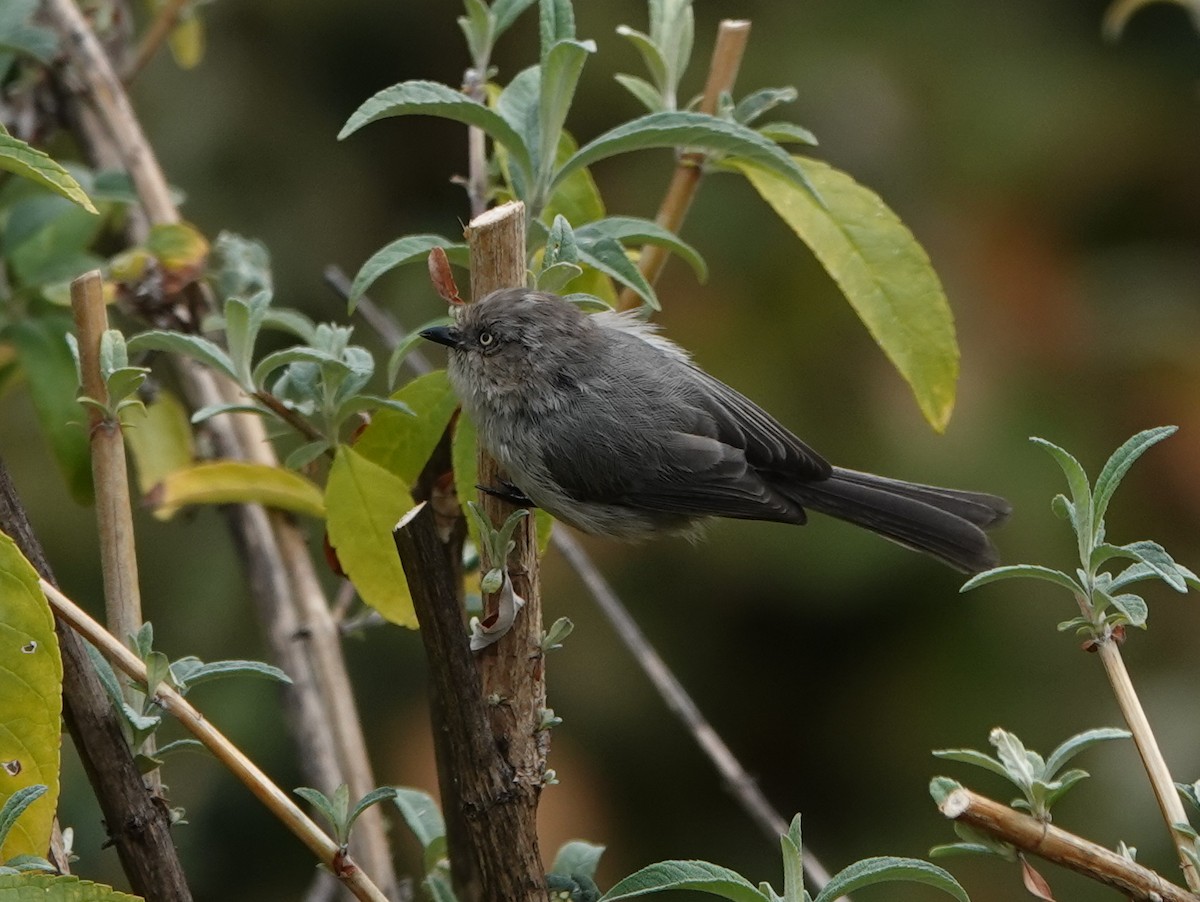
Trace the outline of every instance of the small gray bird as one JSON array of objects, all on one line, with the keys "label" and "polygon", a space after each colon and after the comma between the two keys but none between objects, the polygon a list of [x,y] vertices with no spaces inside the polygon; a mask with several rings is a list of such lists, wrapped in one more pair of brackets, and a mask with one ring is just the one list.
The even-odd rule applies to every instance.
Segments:
[{"label": "small gray bird", "polygon": [[983,531],[1003,521],[1012,509],[1004,499],[991,495],[921,485],[835,467],[750,400],[698,368],[681,348],[658,334],[656,328],[630,313],[587,314],[558,296],[527,289],[505,289],[457,309],[457,324],[423,330],[422,337],[449,347],[449,378],[485,447],[504,468],[512,484],[499,492],[534,504],[584,532],[630,540],[669,532],[695,536],[705,518],[722,517],[804,524],[808,508],[866,528],[900,544],[931,555],[960,571],[977,572],[995,565],[997,554]]}]

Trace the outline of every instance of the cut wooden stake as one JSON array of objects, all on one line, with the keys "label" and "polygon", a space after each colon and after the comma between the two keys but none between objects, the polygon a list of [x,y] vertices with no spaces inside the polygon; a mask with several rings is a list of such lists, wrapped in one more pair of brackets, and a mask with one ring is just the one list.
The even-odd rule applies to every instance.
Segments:
[{"label": "cut wooden stake", "polygon": [[964,788],[951,791],[938,807],[945,816],[1011,844],[1022,850],[1077,872],[1114,888],[1131,898],[1151,902],[1198,902],[1198,897],[1166,880],[1155,872],[1103,847]]}]

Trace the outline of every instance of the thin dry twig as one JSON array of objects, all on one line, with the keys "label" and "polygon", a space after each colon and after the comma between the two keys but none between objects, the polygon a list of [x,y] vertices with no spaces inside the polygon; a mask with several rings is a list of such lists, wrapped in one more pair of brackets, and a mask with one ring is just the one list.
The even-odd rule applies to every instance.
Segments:
[{"label": "thin dry twig", "polygon": [[1095,647],[1104,667],[1123,715],[1130,730],[1148,776],[1158,804],[1172,836],[1187,884],[1193,892],[1200,891],[1200,876],[1188,851],[1195,855],[1197,843],[1187,830],[1188,819],[1173,780],[1133,685],[1116,641],[1109,637],[1097,642]]},{"label": "thin dry twig", "polygon": [[[229,770],[242,781],[261,802],[328,867],[357,898],[371,902],[387,902],[387,898],[353,860],[239,749],[222,734],[181,695],[164,682],[155,688],[154,697],[162,709],[172,714]],[[41,579],[40,585],[56,614],[93,645],[114,665],[132,679],[145,683],[148,676],[143,662],[47,580]]]},{"label": "thin dry twig", "polygon": [[[746,20],[723,20],[719,26],[704,92],[699,108],[700,112],[715,113],[720,95],[732,91],[748,39],[751,23]],[[672,232],[678,233],[686,216],[699,185],[703,173],[704,153],[687,153],[680,156],[670,184],[658,211],[656,222]],[[656,281],[665,265],[669,255],[666,249],[656,244],[642,247],[638,268],[651,284]],[[638,294],[627,287],[619,296],[618,309],[626,310],[638,307],[642,303]]]},{"label": "thin dry twig", "polygon": [[1101,846],[964,788],[958,788],[951,792],[938,807],[945,816],[1011,844],[1022,850],[1069,869],[1116,889],[1129,897],[1150,902],[1198,902],[1199,897],[1167,881],[1157,873]]}]

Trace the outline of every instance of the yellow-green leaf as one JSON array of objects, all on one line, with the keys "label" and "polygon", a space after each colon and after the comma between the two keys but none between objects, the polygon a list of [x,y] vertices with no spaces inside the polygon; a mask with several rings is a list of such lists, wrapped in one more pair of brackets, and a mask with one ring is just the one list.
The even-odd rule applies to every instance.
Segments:
[{"label": "yellow-green leaf", "polygon": [[197,66],[203,58],[205,47],[205,32],[203,23],[196,11],[195,5],[190,4],[184,7],[177,24],[170,32],[168,42],[174,60],[181,69],[188,70]]},{"label": "yellow-green leaf", "polygon": [[45,856],[49,847],[50,832],[59,793],[59,767],[62,667],[51,611],[40,588],[37,573],[6,534],[0,533],[0,806],[15,792],[36,784],[44,784],[48,790],[21,814],[0,850],[0,862],[22,854]]},{"label": "yellow-green leaf", "polygon": [[147,499],[153,505],[155,517],[168,520],[183,506],[201,504],[255,503],[321,518],[325,516],[324,502],[320,488],[310,480],[295,472],[283,468],[238,461],[220,461],[202,463],[172,472],[156,486]]},{"label": "yellow-green leaf", "polygon": [[147,238],[145,247],[167,270],[174,270],[198,268],[208,256],[209,244],[206,238],[193,226],[185,222],[153,225]]},{"label": "yellow-green leaf", "polygon": [[390,397],[407,405],[412,411],[412,415],[386,408],[379,410],[354,445],[356,452],[399,477],[407,485],[414,484],[437,446],[458,404],[444,369],[413,379]]},{"label": "yellow-green leaf", "polygon": [[391,622],[410,628],[418,626],[403,569],[392,536],[395,523],[415,505],[407,485],[397,476],[358,453],[352,447],[341,445],[330,470],[326,488],[327,528],[329,541],[336,551],[340,565],[364,600]]},{"label": "yellow-green leaf", "polygon": [[11,875],[0,875],[0,897],[6,902],[144,902],[143,898],[114,890],[110,887],[74,877],[24,873]]},{"label": "yellow-green leaf", "polygon": [[806,188],[777,173],[742,160],[731,161],[781,217],[811,249],[841,289],[873,337],[911,387],[919,407],[928,422],[938,432],[944,431],[953,409],[959,365],[959,355],[951,309],[927,255],[909,230],[878,196],[839,171],[823,163],[799,156],[793,157],[824,202],[822,206]]},{"label": "yellow-green leaf", "polygon": [[23,141],[10,135],[0,126],[0,168],[29,179],[68,199],[90,213],[98,215],[98,210],[78,182],[59,164],[46,154]]},{"label": "yellow-green leaf", "polygon": [[133,455],[140,491],[145,495],[171,474],[189,467],[194,459],[191,428],[188,413],[175,395],[165,390],[160,390],[152,402],[143,406],[129,406],[121,412],[124,438]]}]

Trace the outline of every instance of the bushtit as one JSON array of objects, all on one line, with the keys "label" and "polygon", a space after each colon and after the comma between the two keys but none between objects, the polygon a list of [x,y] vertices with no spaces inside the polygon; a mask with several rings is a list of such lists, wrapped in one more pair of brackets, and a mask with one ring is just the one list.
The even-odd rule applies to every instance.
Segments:
[{"label": "bushtit", "polygon": [[587,314],[558,296],[526,289],[505,289],[458,309],[456,325],[424,330],[421,336],[449,347],[448,376],[483,444],[506,471],[518,500],[523,496],[564,522],[590,533],[633,540],[662,533],[696,534],[704,518],[722,517],[804,524],[811,509],[863,527],[969,573],[993,567],[997,554],[982,530],[1004,521],[1010,504],[996,496],[916,484],[835,467],[750,400],[698,368],[681,348],[658,334],[655,327],[628,313]]}]

